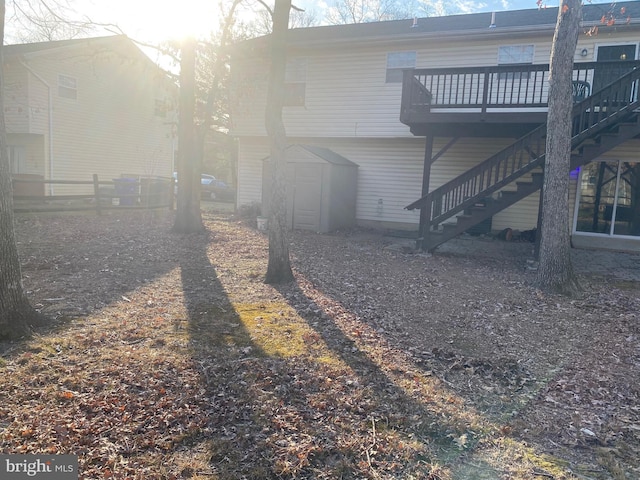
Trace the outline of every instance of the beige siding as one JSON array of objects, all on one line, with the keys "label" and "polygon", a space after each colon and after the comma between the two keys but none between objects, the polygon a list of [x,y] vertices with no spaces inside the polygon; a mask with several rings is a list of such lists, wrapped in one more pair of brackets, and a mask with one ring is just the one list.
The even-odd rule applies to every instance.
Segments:
[{"label": "beige siding", "polygon": [[4,111],[7,133],[28,133],[30,130],[30,107],[28,99],[28,84],[26,71],[19,65],[13,65],[4,67],[5,83],[5,89],[4,93],[5,107]]},{"label": "beige siding", "polygon": [[[489,66],[498,64],[498,46],[534,44],[534,64],[544,64],[549,62],[552,35],[542,38],[514,35],[508,38],[467,41],[463,38],[458,41],[447,39],[446,43],[432,40],[399,43],[373,48],[340,48],[291,53],[292,56],[307,57],[306,98],[304,107],[285,107],[284,118],[288,133],[292,136],[331,137],[374,137],[411,136],[408,128],[399,122],[401,85],[397,83],[385,84],[386,56],[387,52],[408,50],[417,52],[416,66],[420,68]],[[264,113],[268,66],[264,59],[252,59],[248,61],[237,60],[233,63],[235,92],[237,102],[233,110],[233,135],[264,135]],[[575,62],[594,60],[596,45],[603,43],[638,42],[633,35],[614,38],[610,35],[605,38],[581,36],[576,52]],[[587,57],[580,56],[581,49],[587,49]]]},{"label": "beige siding", "polygon": [[[293,138],[290,143],[308,143],[326,147],[333,150],[359,165],[358,174],[357,219],[369,223],[418,225],[418,211],[408,211],[403,208],[420,197],[424,148],[423,138],[397,139],[329,139]],[[432,167],[430,191],[454,178],[501,149],[509,141],[505,139],[469,139],[462,139],[448,150]],[[238,206],[262,201],[261,183],[262,160],[268,156],[268,146],[264,138],[242,138],[239,147],[238,178]],[[495,215],[492,221],[492,229],[498,231],[507,228],[518,230],[528,230],[536,227],[539,204],[539,193],[535,193]],[[640,149],[640,141],[635,140],[613,150],[607,158],[622,158],[637,159],[637,153]],[[577,182],[574,174],[570,182],[569,203],[569,217],[573,219]],[[447,143],[448,139],[439,139],[434,146],[435,154]],[[505,190],[514,190],[516,185],[509,185]],[[519,181],[527,181],[526,176]]]},{"label": "beige siding", "polygon": [[[403,140],[365,139],[359,140],[339,139],[318,141],[309,138],[303,139],[290,139],[290,143],[311,143],[331,149],[358,165],[358,175],[356,217],[360,220],[417,224],[418,213],[404,210],[404,207],[420,196],[422,172],[422,159],[424,152],[424,139],[414,138]],[[239,151],[238,178],[238,205],[261,201],[262,160],[269,154],[266,142],[252,139],[240,142]]]},{"label": "beige siding", "polygon": [[[286,107],[284,113],[285,124],[291,143],[310,143],[330,148],[359,165],[358,178],[357,217],[358,221],[417,225],[419,213],[406,211],[404,207],[420,197],[424,150],[424,138],[415,138],[399,120],[401,83],[385,84],[386,58],[387,52],[416,51],[418,68],[487,66],[497,64],[499,45],[534,45],[534,64],[548,63],[551,45],[551,34],[536,38],[530,34],[476,39],[472,43],[466,39],[440,41],[419,39],[365,47],[342,46],[291,51],[289,55],[307,58],[305,107]],[[238,204],[261,201],[261,159],[268,155],[264,126],[264,115],[267,63],[262,59],[251,59],[245,62],[234,60],[233,67],[236,100],[232,112],[232,133],[240,138],[238,170]],[[430,190],[434,189],[492,155],[510,143],[511,139],[461,139],[434,164],[431,175]],[[493,230],[511,228],[521,230],[535,228],[537,221],[539,194],[535,193],[493,217]],[[581,36],[576,51],[575,61],[593,61],[597,44],[636,42],[634,34],[625,36],[615,33],[603,38]],[[639,149],[640,144],[630,143],[616,149],[617,155],[631,155]],[[436,138],[435,153],[449,140]],[[572,181],[571,199],[575,198],[575,181]],[[588,50],[585,57],[579,53],[584,49]]]},{"label": "beige siding", "polygon": [[49,87],[43,81],[33,74],[29,72],[28,77],[29,92],[28,105],[30,116],[30,120],[29,133],[48,135],[49,123],[49,112],[50,104]]},{"label": "beige siding", "polygon": [[602,158],[612,159],[623,160],[627,159],[631,161],[638,161],[640,156],[640,140],[632,139],[619,146],[616,147],[605,154]]},{"label": "beige siding", "polygon": [[[419,211],[409,211],[404,208],[421,196],[424,149],[424,139],[415,137],[406,139],[310,139],[290,139],[290,143],[311,143],[331,149],[359,165],[356,219],[367,222],[395,223],[418,225]],[[462,139],[434,164],[431,173],[431,190],[462,173],[499,150],[500,144],[494,139]],[[261,202],[262,161],[268,154],[268,147],[263,138],[242,139],[239,148],[238,179],[238,205]],[[533,195],[499,214],[494,220],[494,229],[510,228],[527,229],[535,227],[538,207],[537,195]],[[436,142],[433,152],[437,152],[446,144],[447,138]]]},{"label": "beige siding", "polygon": [[269,154],[268,144],[264,138],[244,138],[239,142],[238,149],[238,169],[237,176],[238,180],[237,201],[238,206],[248,205],[262,202],[262,171],[263,161]]},{"label": "beige siding", "polygon": [[[306,93],[305,107],[285,107],[284,116],[288,134],[292,136],[331,137],[398,137],[411,136],[408,128],[399,122],[401,83],[385,83],[386,57],[387,52],[409,50],[417,52],[416,67],[423,68],[497,65],[498,58],[498,47],[502,45],[535,44],[534,63],[549,63],[551,37],[545,39],[514,36],[508,39],[467,42],[463,41],[400,43],[389,47],[338,49],[294,53],[307,58]],[[233,110],[233,134],[241,136],[264,135],[264,112],[268,64],[264,60],[252,59],[248,61],[234,61],[234,79],[236,104]],[[592,61],[596,41],[585,37],[581,39],[576,55],[576,61]],[[589,52],[587,57],[581,57],[579,53],[585,47]]]},{"label": "beige siding", "polygon": [[[33,57],[27,61],[35,74],[30,77],[34,97],[29,100],[40,107],[47,95],[43,81],[51,87],[53,108],[51,128],[53,132],[52,144],[53,158],[47,161],[47,176],[56,179],[91,180],[93,174],[98,174],[100,179],[110,180],[124,174],[159,176],[169,177],[173,170],[172,116],[162,117],[154,115],[155,99],[167,99],[172,95],[159,71],[144,59],[114,54],[79,54],[77,50],[61,50],[50,54]],[[58,88],[58,74],[75,78],[77,83],[77,99],[61,97]],[[33,129],[42,130],[48,139],[48,115],[34,118]],[[56,193],[64,193],[64,188],[56,187]],[[36,75],[44,81],[36,80]]]},{"label": "beige siding", "polygon": [[26,133],[46,134],[48,127],[49,103],[48,88],[40,79],[21,64],[13,62],[4,66],[4,71],[6,84],[5,91],[5,119],[7,127],[7,133],[28,134]]},{"label": "beige siding", "polygon": [[502,230],[506,228],[511,228],[515,230],[527,230],[536,228],[539,204],[539,193],[534,193],[508,208],[500,212],[493,217],[492,224],[492,229],[498,231]]}]

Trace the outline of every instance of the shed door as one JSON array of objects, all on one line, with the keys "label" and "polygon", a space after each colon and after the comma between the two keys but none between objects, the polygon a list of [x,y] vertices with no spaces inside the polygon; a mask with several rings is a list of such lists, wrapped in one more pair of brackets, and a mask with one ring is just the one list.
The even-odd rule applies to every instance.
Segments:
[{"label": "shed door", "polygon": [[316,231],[320,230],[322,187],[322,165],[318,164],[295,164],[294,193],[292,213],[292,226],[296,229],[303,229]]}]

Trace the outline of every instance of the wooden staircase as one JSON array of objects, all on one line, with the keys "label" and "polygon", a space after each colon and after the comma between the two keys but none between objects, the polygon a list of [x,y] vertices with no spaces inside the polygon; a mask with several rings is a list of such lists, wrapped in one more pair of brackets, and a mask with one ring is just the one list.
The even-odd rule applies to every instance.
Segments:
[{"label": "wooden staircase", "polygon": [[[546,124],[536,128],[506,148],[459,176],[446,183],[405,208],[422,210],[418,246],[424,250],[431,251],[441,244],[455,237],[542,188],[546,143]],[[595,159],[616,146],[640,134],[640,116],[637,111],[639,105],[640,69],[635,69],[574,106],[573,115],[571,169],[576,168]]]}]

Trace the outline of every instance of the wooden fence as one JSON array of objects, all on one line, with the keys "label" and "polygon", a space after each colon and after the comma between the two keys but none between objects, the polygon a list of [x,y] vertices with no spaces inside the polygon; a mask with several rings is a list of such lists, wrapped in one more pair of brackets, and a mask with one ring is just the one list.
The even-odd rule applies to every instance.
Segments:
[{"label": "wooden fence", "polygon": [[[40,212],[95,211],[98,215],[107,210],[155,209],[160,208],[174,209],[175,183],[174,178],[158,177],[143,177],[135,176],[118,178],[110,180],[100,180],[95,173],[92,180],[47,180],[38,175],[16,175],[12,176],[14,207],[15,213]],[[66,194],[55,194],[55,190],[64,190]],[[48,190],[50,194],[44,193]]]}]

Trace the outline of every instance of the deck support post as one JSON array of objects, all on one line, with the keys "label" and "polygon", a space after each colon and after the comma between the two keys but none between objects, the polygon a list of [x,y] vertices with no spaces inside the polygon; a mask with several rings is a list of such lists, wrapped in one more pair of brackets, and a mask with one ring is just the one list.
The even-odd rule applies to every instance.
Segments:
[{"label": "deck support post", "polygon": [[[431,166],[434,162],[433,153],[434,136],[430,134],[425,137],[425,147],[421,196],[424,197],[429,193],[429,189]],[[428,248],[428,238],[430,231],[431,204],[427,204],[420,208],[420,217],[418,241],[416,247],[425,250]]]}]

